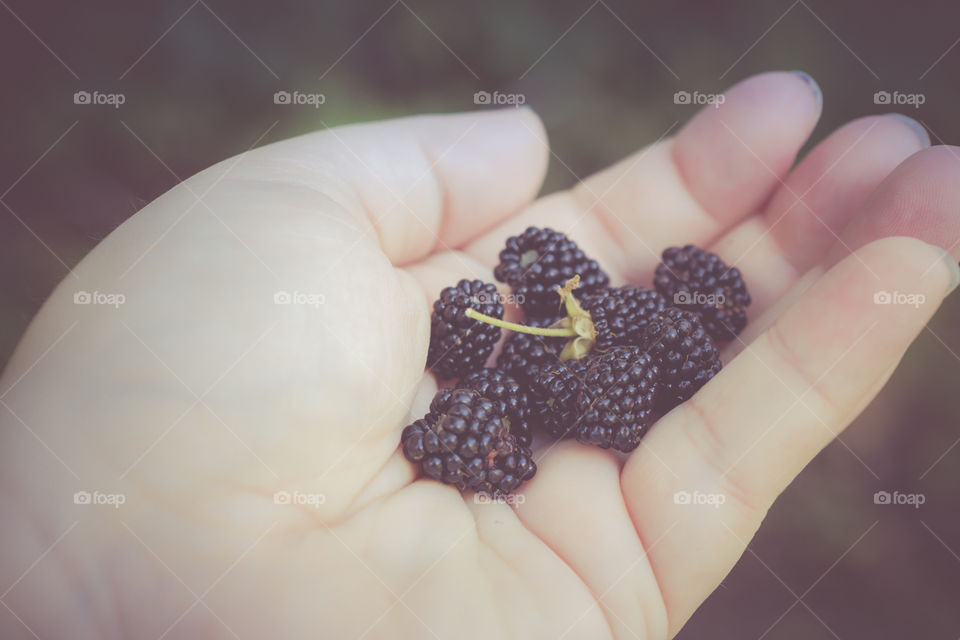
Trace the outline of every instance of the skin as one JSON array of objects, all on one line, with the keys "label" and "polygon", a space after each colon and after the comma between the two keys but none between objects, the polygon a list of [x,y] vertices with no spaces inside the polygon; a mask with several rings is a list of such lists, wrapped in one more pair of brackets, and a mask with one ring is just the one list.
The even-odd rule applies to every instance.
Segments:
[{"label": "skin", "polygon": [[[960,228],[960,158],[953,147],[933,147],[902,119],[880,115],[853,121],[826,137],[798,165],[794,160],[819,118],[818,94],[797,74],[770,72],[732,86],[719,109],[709,105],[679,132],[567,190],[535,200],[549,157],[543,126],[529,109],[412,118],[331,129],[257,149],[204,170],[145,207],[96,247],[61,284],[36,316],[2,378],[2,522],[0,635],[6,638],[385,637],[670,638],[733,567],[779,493],[872,399],[954,284]],[[572,443],[541,443],[536,454],[540,470],[512,504],[481,504],[445,485],[419,479],[397,450],[401,429],[424,411],[438,383],[423,371],[429,336],[429,305],[441,287],[467,276],[489,280],[502,240],[532,224],[563,229],[609,269],[614,283],[649,283],[660,249],[687,241],[711,248],[743,271],[755,298],[747,331],[725,351],[725,369],[692,399],[659,421],[629,457]],[[882,290],[923,294],[922,305],[874,305],[873,294]],[[74,504],[73,494],[81,490],[123,495],[122,506]],[[77,291],[123,293],[123,305],[73,304]],[[678,490],[723,496],[720,506],[675,503]],[[316,304],[274,304],[277,291],[317,294]],[[273,494],[284,491],[314,504],[277,504]]]}]

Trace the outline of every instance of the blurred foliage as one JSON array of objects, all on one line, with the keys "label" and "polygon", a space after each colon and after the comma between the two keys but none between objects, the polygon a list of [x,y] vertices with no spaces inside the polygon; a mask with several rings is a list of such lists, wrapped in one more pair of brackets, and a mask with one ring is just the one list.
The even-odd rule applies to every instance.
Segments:
[{"label": "blurred foliage", "polygon": [[[805,69],[820,82],[826,103],[814,140],[851,118],[891,110],[872,101],[877,89],[925,93],[925,105],[905,109],[930,129],[934,142],[957,141],[958,64],[956,3],[847,2],[629,2],[625,0],[456,3],[425,1],[231,3],[224,1],[38,3],[10,0],[9,6],[51,51],[9,14],[0,21],[0,66],[7,86],[0,99],[6,117],[0,124],[6,147],[0,166],[11,211],[0,210],[2,297],[0,355],[5,361],[39,305],[72,265],[124,219],[187,175],[250,147],[326,126],[419,113],[472,110],[475,90],[518,92],[544,117],[555,153],[545,191],[561,188],[650,142],[690,117],[694,107],[673,104],[675,90],[715,92],[748,75],[770,69]],[[837,443],[826,449],[779,501],[743,560],[680,637],[758,637],[774,624],[768,638],[959,637],[960,560],[944,544],[960,550],[960,527],[954,489],[960,479],[960,447],[953,449],[960,420],[956,391],[960,375],[960,296],[955,295],[921,336],[883,394]],[[120,110],[80,108],[71,102],[74,90],[94,89],[128,96]],[[925,492],[928,502],[918,511],[873,505],[877,489]],[[320,109],[272,104],[274,91],[295,89],[327,96]],[[778,619],[813,584],[803,602]],[[75,122],[63,140],[45,152]]]}]

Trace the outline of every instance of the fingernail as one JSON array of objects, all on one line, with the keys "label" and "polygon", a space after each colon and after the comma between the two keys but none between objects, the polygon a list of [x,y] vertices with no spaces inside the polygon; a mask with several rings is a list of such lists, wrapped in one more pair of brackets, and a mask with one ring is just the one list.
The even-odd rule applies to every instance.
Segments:
[{"label": "fingernail", "polygon": [[936,245],[929,245],[940,253],[942,261],[948,270],[951,280],[946,292],[948,294],[952,293],[960,284],[960,266],[955,258],[946,250]]},{"label": "fingernail", "polygon": [[916,135],[920,142],[922,148],[928,148],[931,144],[930,136],[924,126],[916,120],[903,114],[897,113],[888,113],[887,116],[898,120],[911,129]]},{"label": "fingernail", "polygon": [[822,111],[823,99],[822,91],[816,81],[807,72],[796,70],[792,72],[805,81],[815,96],[817,103],[817,110],[818,118]]}]

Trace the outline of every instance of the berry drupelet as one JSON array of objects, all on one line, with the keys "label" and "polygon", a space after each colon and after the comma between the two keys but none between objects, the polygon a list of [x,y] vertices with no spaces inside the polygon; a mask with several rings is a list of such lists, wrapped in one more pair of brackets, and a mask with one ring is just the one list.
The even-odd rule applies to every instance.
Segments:
[{"label": "berry drupelet", "polygon": [[574,426],[577,439],[583,443],[629,452],[636,448],[652,421],[660,388],[660,372],[653,358],[637,345],[615,348],[591,358],[585,363],[577,403],[578,417]]},{"label": "berry drupelet", "polygon": [[583,308],[591,317],[596,333],[595,349],[605,351],[615,346],[636,345],[641,343],[647,323],[668,306],[664,297],[655,291],[641,286],[626,285],[621,287],[606,289],[586,299],[583,304]]},{"label": "berry drupelet", "polygon": [[726,265],[717,255],[691,245],[681,247],[670,247],[662,253],[662,261],[656,268],[654,282],[656,290],[665,297],[669,304],[701,315],[705,329],[714,340],[729,341],[741,332],[747,322],[746,309],[752,302],[741,274],[738,269]]},{"label": "berry drupelet", "polygon": [[659,407],[662,411],[668,411],[689,398],[701,387],[721,370],[722,364],[717,349],[697,315],[675,307],[670,307],[648,323],[645,333],[645,348],[660,370],[661,389]]},{"label": "berry drupelet", "polygon": [[510,431],[522,445],[529,446],[532,438],[529,418],[530,414],[530,401],[526,390],[516,379],[500,369],[494,368],[485,368],[473,373],[459,381],[458,386],[476,391],[484,398],[500,402],[499,410],[510,419]]},{"label": "berry drupelet", "polygon": [[505,248],[499,254],[499,262],[494,271],[496,279],[509,284],[528,317],[540,317],[558,314],[560,302],[555,289],[575,276],[580,275],[580,288],[577,292],[578,297],[584,297],[605,288],[609,283],[609,278],[596,262],[585,255],[578,245],[562,233],[549,228],[529,227],[523,234],[508,238]]},{"label": "berry drupelet", "polygon": [[474,320],[465,314],[467,309],[472,309],[491,317],[502,318],[504,313],[500,295],[494,284],[481,281],[462,279],[454,286],[444,288],[434,305],[431,321],[431,333],[427,364],[439,377],[447,379],[465,375],[483,368],[501,334],[501,328]]},{"label": "berry drupelet", "polygon": [[460,490],[474,490],[492,495],[506,495],[535,475],[536,469],[530,449],[521,443],[510,431],[510,420],[501,410],[501,403],[484,397],[472,389],[441,389],[432,401],[428,415],[404,428],[400,444],[407,459],[418,464],[425,476],[454,486]]}]

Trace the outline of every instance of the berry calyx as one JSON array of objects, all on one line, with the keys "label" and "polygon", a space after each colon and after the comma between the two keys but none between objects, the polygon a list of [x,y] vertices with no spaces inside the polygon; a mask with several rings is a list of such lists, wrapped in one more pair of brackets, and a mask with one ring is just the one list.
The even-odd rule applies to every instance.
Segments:
[{"label": "berry calyx", "polygon": [[473,309],[466,309],[465,315],[474,320],[520,333],[545,337],[565,337],[572,338],[561,351],[560,358],[564,360],[581,358],[590,352],[596,340],[596,332],[589,313],[585,310],[571,293],[579,286],[580,276],[574,276],[561,287],[557,287],[557,292],[567,311],[567,316],[563,317],[548,327],[523,325],[488,316]]}]

